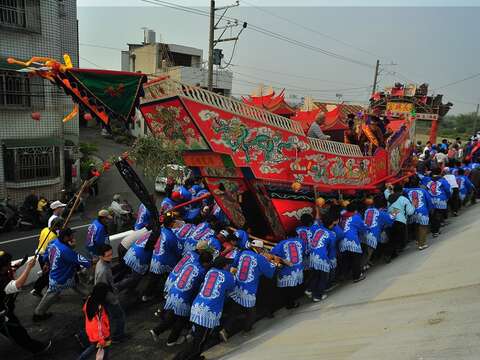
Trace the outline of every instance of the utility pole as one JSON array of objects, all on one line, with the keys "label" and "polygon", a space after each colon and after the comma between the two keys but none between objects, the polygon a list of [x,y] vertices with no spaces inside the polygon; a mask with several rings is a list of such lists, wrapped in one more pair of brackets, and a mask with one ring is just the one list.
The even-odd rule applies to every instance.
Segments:
[{"label": "utility pole", "polygon": [[214,41],[215,19],[215,0],[211,0],[210,3],[210,17],[209,40],[209,49],[208,72],[208,90],[211,91],[213,90],[213,59]]},{"label": "utility pole", "polygon": [[[209,47],[208,70],[208,90],[211,91],[213,90],[213,76],[214,54],[214,48],[219,42],[236,41],[239,39],[239,36],[243,30],[247,27],[247,23],[243,23],[243,26],[239,33],[234,37],[223,39],[222,38],[228,28],[229,29],[238,26],[238,20],[230,21],[227,22],[227,25],[220,27],[218,25],[225,15],[228,9],[239,6],[239,1],[237,0],[234,5],[225,6],[216,8],[215,5],[215,0],[210,0],[210,15],[209,38]],[[215,24],[215,13],[220,10],[224,10],[222,14],[219,18]],[[215,40],[215,30],[223,30],[223,31],[217,40]]]},{"label": "utility pole", "polygon": [[478,115],[479,117],[480,104],[477,104],[475,115],[474,122],[474,129],[473,133],[476,134],[477,129]]},{"label": "utility pole", "polygon": [[376,63],[374,79],[372,90],[372,97],[375,94],[377,86],[378,75],[379,73],[380,61],[378,60],[377,59]]}]

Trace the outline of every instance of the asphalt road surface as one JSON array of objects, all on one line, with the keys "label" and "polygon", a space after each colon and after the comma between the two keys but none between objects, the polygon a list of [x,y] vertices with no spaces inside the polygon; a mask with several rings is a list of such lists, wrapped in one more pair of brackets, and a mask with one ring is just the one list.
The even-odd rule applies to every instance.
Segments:
[{"label": "asphalt road surface", "polygon": [[[6,233],[2,233],[0,236],[0,249],[8,252],[12,255],[14,259],[19,259],[26,255],[33,255],[38,245],[38,239],[41,229],[34,229],[36,230],[20,231],[13,231]],[[84,247],[88,225],[91,223],[77,219],[72,221],[70,227],[76,231],[77,246],[76,247],[78,251],[83,253],[85,246]]]}]

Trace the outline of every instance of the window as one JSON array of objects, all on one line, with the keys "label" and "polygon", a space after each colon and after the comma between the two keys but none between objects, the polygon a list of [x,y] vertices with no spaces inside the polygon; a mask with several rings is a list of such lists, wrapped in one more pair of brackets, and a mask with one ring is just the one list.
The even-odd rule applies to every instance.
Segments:
[{"label": "window", "polygon": [[40,146],[36,147],[30,147],[8,148],[4,148],[4,169],[6,181],[16,182],[17,181],[42,180],[59,177],[60,173],[60,158],[59,147],[55,146]]},{"label": "window", "polygon": [[0,23],[4,25],[23,28],[26,28],[26,11],[25,0],[0,0]]},{"label": "window", "polygon": [[31,102],[30,81],[26,75],[14,72],[6,71],[0,71],[0,107],[27,108],[31,106]]},{"label": "window", "polygon": [[0,0],[0,26],[2,26],[19,29],[23,29],[35,32],[40,32],[40,0]]}]

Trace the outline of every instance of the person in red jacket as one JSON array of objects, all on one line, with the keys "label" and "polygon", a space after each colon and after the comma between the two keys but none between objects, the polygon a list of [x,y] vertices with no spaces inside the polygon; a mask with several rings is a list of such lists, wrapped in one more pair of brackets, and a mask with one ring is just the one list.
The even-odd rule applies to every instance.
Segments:
[{"label": "person in red jacket", "polygon": [[85,316],[85,328],[90,344],[82,353],[77,360],[85,360],[97,350],[96,359],[108,360],[109,346],[111,345],[110,332],[110,325],[108,315],[105,309],[106,296],[109,290],[109,286],[104,283],[97,283],[94,287],[91,294],[87,299],[82,310]]}]

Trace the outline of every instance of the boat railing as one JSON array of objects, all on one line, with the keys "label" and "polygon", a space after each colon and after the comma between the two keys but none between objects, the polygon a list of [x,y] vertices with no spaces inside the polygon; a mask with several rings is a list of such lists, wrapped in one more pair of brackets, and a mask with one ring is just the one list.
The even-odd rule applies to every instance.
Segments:
[{"label": "boat railing", "polygon": [[[256,107],[245,104],[243,102],[214,93],[195,86],[186,85],[172,79],[168,79],[155,80],[155,79],[144,85],[145,96],[143,101],[147,102],[171,96],[178,95],[183,96],[198,102],[218,108],[227,112],[235,114],[249,118],[265,124],[291,132],[301,136],[306,136],[299,122],[277,115]],[[339,155],[361,157],[363,156],[359,146],[332,141],[315,139],[307,137],[313,149],[322,152]]]},{"label": "boat railing", "polygon": [[362,151],[358,145],[347,144],[339,142],[331,141],[327,140],[323,140],[307,137],[313,149],[320,152],[324,152],[332,154],[346,156],[363,157]]},{"label": "boat railing", "polygon": [[186,85],[171,79],[155,81],[145,84],[144,88],[145,94],[144,101],[152,101],[157,99],[175,95],[184,96],[198,102],[208,105],[212,105],[222,110],[242,116],[247,117],[271,126],[292,132],[298,135],[304,136],[305,134],[300,123],[289,119],[243,103],[243,102],[220,95],[203,89],[199,87]]}]

